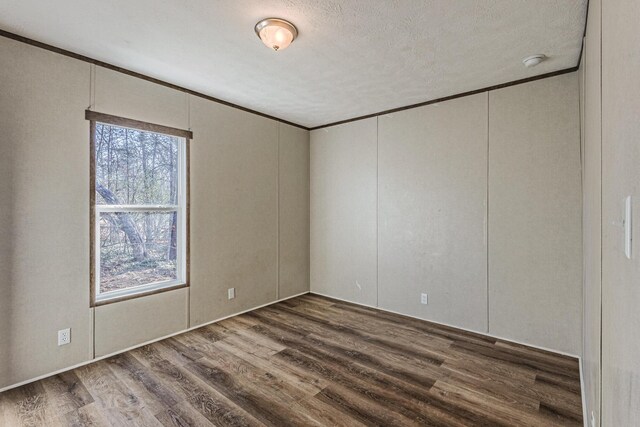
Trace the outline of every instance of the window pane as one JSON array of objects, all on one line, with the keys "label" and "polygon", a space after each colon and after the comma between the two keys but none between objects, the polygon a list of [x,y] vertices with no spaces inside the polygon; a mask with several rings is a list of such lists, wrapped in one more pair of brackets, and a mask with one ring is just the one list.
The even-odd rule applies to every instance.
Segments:
[{"label": "window pane", "polygon": [[177,278],[177,212],[124,212],[108,213],[102,212],[99,219],[100,233],[100,293],[138,286],[163,281],[173,280]]},{"label": "window pane", "polygon": [[178,150],[180,138],[172,136],[96,123],[95,147],[96,155],[96,203],[104,205],[141,205],[145,204],[160,205],[176,205],[178,188]]}]

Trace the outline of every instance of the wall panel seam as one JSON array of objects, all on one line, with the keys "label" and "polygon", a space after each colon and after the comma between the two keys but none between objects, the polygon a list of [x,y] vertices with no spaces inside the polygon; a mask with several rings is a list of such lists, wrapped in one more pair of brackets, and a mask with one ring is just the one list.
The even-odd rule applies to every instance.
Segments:
[{"label": "wall panel seam", "polygon": [[600,8],[599,15],[600,22],[599,25],[599,61],[598,65],[600,73],[599,78],[599,86],[600,98],[599,96],[600,124],[599,146],[600,152],[600,187],[599,189],[600,197],[600,281],[599,285],[600,295],[600,322],[599,326],[600,337],[599,344],[600,348],[599,361],[598,396],[599,400],[598,415],[598,425],[602,425],[603,415],[603,397],[602,393],[603,383],[603,318],[604,311],[603,298],[603,281],[604,277],[603,272],[604,271],[603,264],[604,257],[603,238],[603,166],[603,108],[602,110],[603,102],[603,15],[602,0],[598,3]]},{"label": "wall panel seam", "polygon": [[379,115],[376,118],[376,307],[379,307],[379,243],[380,239],[379,224],[379,193],[380,195],[379,187],[380,183],[379,176]]},{"label": "wall panel seam", "polygon": [[276,299],[278,299],[280,294],[280,276],[281,278],[280,269],[281,268],[280,261],[280,243],[281,241],[280,218],[280,153],[281,123],[277,123],[277,137],[276,156],[277,160],[276,175],[276,231],[277,238],[276,253]]},{"label": "wall panel seam", "polygon": [[489,206],[489,179],[490,169],[489,165],[490,159],[490,98],[491,92],[487,90],[487,125],[486,140],[487,148],[486,171],[486,221],[485,225],[486,241],[485,245],[486,249],[486,277],[487,321],[486,330],[488,334],[490,330],[490,296],[489,268],[489,217],[490,213]]}]

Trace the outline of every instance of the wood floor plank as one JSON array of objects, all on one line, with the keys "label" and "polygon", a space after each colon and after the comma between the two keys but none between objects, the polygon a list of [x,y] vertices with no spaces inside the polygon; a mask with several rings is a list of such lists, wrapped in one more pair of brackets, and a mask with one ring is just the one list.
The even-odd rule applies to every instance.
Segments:
[{"label": "wood floor plank", "polygon": [[52,421],[48,420],[46,425],[49,427],[103,427],[112,425],[106,417],[104,412],[99,407],[97,403],[90,403],[76,410],[66,414]]},{"label": "wood floor plank", "polygon": [[379,425],[410,426],[582,426],[582,410],[578,359],[472,332],[315,295],[308,294],[243,314],[24,386],[0,394],[0,426],[202,426],[350,426]]},{"label": "wood floor plank", "polygon": [[241,375],[235,375],[231,372],[222,369],[214,363],[201,359],[187,366],[187,368],[209,386],[233,401],[254,417],[269,426],[293,426],[305,424],[305,418],[298,413],[290,411],[286,403],[282,401],[279,395],[274,401],[271,387],[267,388],[258,387],[251,379]]},{"label": "wood floor plank", "polygon": [[338,321],[340,325],[347,326],[359,331],[366,331],[371,334],[391,340],[407,343],[428,352],[437,349],[447,349],[453,341],[440,337],[428,335],[411,327],[402,326],[365,314],[340,310],[330,306],[319,310],[315,307],[311,309],[307,307],[309,304],[295,306],[286,306],[295,310],[305,312],[333,322]]},{"label": "wood floor plank", "polygon": [[272,340],[262,336],[253,332],[253,328],[254,327],[237,332],[237,340],[236,337],[230,337],[230,340],[234,340],[238,341],[243,342],[251,342],[253,346],[263,347],[272,351],[275,353],[280,351],[284,349],[285,347]]},{"label": "wood floor plank", "polygon": [[161,349],[165,349],[166,353],[170,354],[169,359],[170,360],[179,365],[190,363],[204,356],[202,353],[194,350],[185,345],[175,338],[171,337],[156,344]]},{"label": "wood floor plank", "polygon": [[295,369],[289,363],[283,363],[277,358],[265,355],[260,356],[245,350],[239,350],[236,346],[229,344],[225,339],[216,343],[219,349],[235,355],[240,358],[264,371],[272,374],[279,378],[284,378],[287,382],[307,395],[312,396],[316,394],[329,384],[323,381],[312,373]]},{"label": "wood floor plank", "polygon": [[530,426],[529,420],[523,417],[513,408],[509,411],[501,412],[496,409],[503,409],[498,405],[491,405],[485,400],[480,399],[474,394],[446,382],[438,382],[429,392],[435,396],[439,396],[456,406],[478,414],[488,420],[489,425],[502,426],[525,425]]},{"label": "wood floor plank", "polygon": [[314,396],[294,404],[292,409],[300,412],[309,414],[320,426],[349,427],[361,427],[366,425],[353,418],[341,411],[338,411],[332,406],[321,401]]},{"label": "wood floor plank", "polygon": [[106,362],[111,370],[138,398],[142,400],[145,404],[154,414],[160,411],[164,408],[173,406],[182,401],[173,391],[158,380],[154,373],[149,371],[134,357],[131,354],[125,353],[107,359]]},{"label": "wood floor plank", "polygon": [[449,372],[453,371],[479,379],[488,381],[497,380],[505,386],[525,386],[529,387],[535,384],[536,376],[536,372],[526,368],[515,367],[511,365],[497,364],[485,359],[462,357],[466,354],[461,355],[456,353],[453,358],[447,358],[441,367]]},{"label": "wood floor plank", "polygon": [[535,378],[535,384],[545,384],[552,385],[565,390],[569,390],[575,393],[579,393],[581,384],[579,378],[568,378],[565,376],[560,376],[551,374],[544,372],[546,373],[538,373]]},{"label": "wood floor plank", "polygon": [[209,333],[203,333],[202,328],[179,335],[174,338],[192,350],[201,354],[206,354],[217,351],[215,344],[223,339],[211,339]]},{"label": "wood floor plank", "polygon": [[214,323],[198,328],[197,331],[200,334],[206,335],[210,341],[215,341],[226,338],[231,335],[235,334],[235,331],[229,329],[217,323]]},{"label": "wood floor plank", "polygon": [[[381,370],[400,379],[416,385],[424,386],[428,388],[435,382],[436,379],[414,369],[409,369],[400,362],[395,361],[391,361],[382,354],[379,356],[368,354],[343,346],[334,343],[330,344],[325,340],[312,337],[308,334],[304,337],[308,344],[318,351],[329,352],[341,358],[344,363],[357,363],[377,370]],[[261,317],[263,322],[282,331],[297,332],[297,328],[304,330],[303,326],[297,326],[293,324],[289,324],[266,317]],[[258,316],[264,316],[261,314],[255,314]]]},{"label": "wood floor plank", "polygon": [[166,427],[212,427],[215,425],[186,402],[181,402],[171,407],[165,408],[155,415],[158,420]]},{"label": "wood floor plank", "polygon": [[45,390],[47,398],[47,407],[49,410],[46,417],[57,417],[81,408],[93,402],[94,400],[82,382],[73,371],[68,371],[42,380],[42,384]]},{"label": "wood floor plank", "polygon": [[545,417],[550,423],[557,425],[569,426],[582,424],[582,414],[571,410],[568,410],[552,404],[540,403],[539,413]]},{"label": "wood floor plank", "polygon": [[184,368],[175,365],[166,360],[153,363],[152,368],[154,372],[164,380],[166,384],[170,384],[176,392],[181,394],[186,402],[213,424],[219,426],[258,426],[260,423],[232,401],[209,386],[204,382],[198,381],[197,377]]},{"label": "wood floor plank", "polygon": [[343,336],[351,338],[353,342],[371,346],[382,351],[399,354],[412,357],[419,361],[432,363],[438,367],[445,359],[440,355],[422,350],[411,344],[398,340],[389,339],[372,330],[369,332],[362,332],[362,329],[357,329],[345,326],[343,321],[338,322],[315,314],[310,314],[298,312],[287,307],[282,307],[279,312],[283,313],[283,320],[289,319],[289,323],[300,323],[308,330],[315,334],[323,336]]},{"label": "wood floor plank", "polygon": [[496,347],[504,348],[519,352],[522,354],[536,355],[537,357],[544,358],[555,364],[567,364],[570,368],[579,369],[579,361],[574,357],[567,355],[525,345],[517,343],[497,340]]},{"label": "wood floor plank", "polygon": [[524,357],[505,352],[496,347],[489,347],[472,343],[457,342],[451,345],[451,349],[460,351],[474,357],[478,357],[490,360],[494,363],[503,363],[511,366],[528,368],[534,371],[538,371],[559,376],[568,378],[579,379],[579,372],[575,372],[571,369],[563,366],[554,365],[551,363]]},{"label": "wood floor plank", "polygon": [[511,388],[507,388],[502,385],[487,381],[481,381],[469,376],[452,373],[442,381],[460,388],[480,392],[490,398],[498,400],[516,408],[524,410],[535,411],[539,408],[540,401],[532,396]]},{"label": "wood floor plank", "polygon": [[263,369],[237,356],[235,352],[219,351],[209,355],[205,358],[208,367],[214,366],[235,378],[240,379],[253,386],[259,387],[263,391],[269,393],[271,401],[280,401],[284,404],[305,399],[309,394],[285,380],[289,377],[285,375],[277,376],[273,373]]},{"label": "wood floor plank", "polygon": [[311,294],[305,294],[303,295],[298,297],[293,300],[297,300],[302,301],[308,301],[312,302],[317,305],[324,306],[333,306],[335,303],[335,301],[328,298],[317,295]]},{"label": "wood floor plank", "polygon": [[569,390],[554,385],[540,384],[536,383],[533,388],[533,391],[540,401],[540,407],[544,406],[550,409],[574,419],[581,419],[582,415],[582,405],[580,392],[572,392]]},{"label": "wood floor plank", "polygon": [[442,366],[451,372],[451,376],[447,381],[453,384],[461,382],[466,384],[475,383],[475,388],[493,396],[501,396],[507,400],[512,398],[517,401],[513,406],[539,406],[541,402],[552,402],[559,407],[579,414],[581,410],[581,395],[570,391],[550,386],[517,379],[510,379],[504,376],[493,374],[483,367],[487,364],[475,364],[468,368],[459,369],[446,363]]},{"label": "wood floor plank", "polygon": [[237,332],[251,327],[256,325],[256,321],[252,319],[243,315],[240,315],[225,319],[217,323],[217,325],[221,326],[232,332]]},{"label": "wood floor plank", "polygon": [[[347,366],[339,360],[317,355],[304,354],[297,350],[287,349],[277,354],[276,358],[281,358],[291,364],[303,367],[307,371],[315,372],[331,385],[340,387],[333,390],[341,395],[340,391],[346,389],[349,393],[357,395],[362,399],[374,401],[376,405],[401,414],[410,419],[423,425],[471,425],[453,415],[438,405],[427,405],[421,397],[426,395],[427,390],[423,388],[416,392],[413,388],[413,394],[407,392],[407,384],[401,383],[400,385],[387,377],[372,370],[352,364]],[[365,409],[360,405],[355,412],[359,413]],[[360,418],[361,421],[366,423],[370,421]]]},{"label": "wood floor plank", "polygon": [[410,327],[417,331],[423,332],[428,335],[454,341],[466,342],[470,342],[482,345],[492,346],[496,344],[497,339],[476,333],[462,330],[451,327],[397,314],[379,310],[372,308],[345,302],[337,302],[331,307],[346,312],[354,311],[352,312],[367,314],[378,319],[383,319],[399,327]]},{"label": "wood floor plank", "polygon": [[130,352],[135,357],[142,363],[148,366],[153,363],[166,360],[177,366],[181,366],[192,361],[192,358],[196,357],[194,352],[188,351],[189,357],[184,354],[180,350],[176,350],[176,345],[168,343],[168,340],[164,340],[153,344],[148,345],[135,349]]},{"label": "wood floor plank", "polygon": [[101,361],[76,369],[77,375],[91,394],[97,406],[112,426],[160,426],[160,424],[150,411],[146,408],[145,404],[123,383],[112,373],[105,361]]},{"label": "wood floor plank", "polygon": [[47,417],[47,403],[46,392],[42,382],[34,382],[5,392],[0,395],[0,410],[2,411],[0,418],[7,426],[15,425],[34,426],[43,425]]},{"label": "wood floor plank", "polygon": [[398,425],[415,426],[425,425],[423,420],[419,418],[412,419],[393,411],[388,410],[382,406],[378,405],[375,400],[365,398],[347,388],[332,384],[315,396],[319,400],[352,417],[366,425],[387,426],[394,426]]}]

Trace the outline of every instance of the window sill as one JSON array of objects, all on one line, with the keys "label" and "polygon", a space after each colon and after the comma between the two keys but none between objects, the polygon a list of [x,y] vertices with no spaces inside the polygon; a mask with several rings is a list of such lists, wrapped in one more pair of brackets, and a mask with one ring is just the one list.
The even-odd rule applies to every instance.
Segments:
[{"label": "window sill", "polygon": [[175,290],[189,287],[189,283],[180,283],[178,284],[174,284],[168,285],[164,287],[159,287],[147,290],[126,295],[110,297],[111,298],[98,299],[91,304],[91,307],[96,307],[114,303],[120,302],[152,295]]}]

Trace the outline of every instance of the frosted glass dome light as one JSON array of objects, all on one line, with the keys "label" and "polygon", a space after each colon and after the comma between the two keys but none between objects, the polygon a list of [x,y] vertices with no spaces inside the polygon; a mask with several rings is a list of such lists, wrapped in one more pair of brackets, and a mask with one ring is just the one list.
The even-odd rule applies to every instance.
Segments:
[{"label": "frosted glass dome light", "polygon": [[289,46],[294,41],[298,34],[296,27],[291,22],[276,18],[269,18],[262,20],[255,25],[255,31],[258,36],[266,46],[275,51],[283,50]]}]

